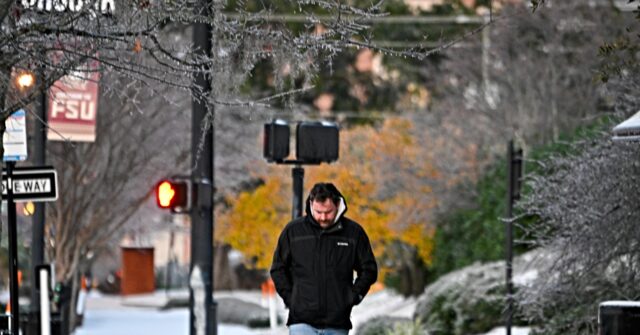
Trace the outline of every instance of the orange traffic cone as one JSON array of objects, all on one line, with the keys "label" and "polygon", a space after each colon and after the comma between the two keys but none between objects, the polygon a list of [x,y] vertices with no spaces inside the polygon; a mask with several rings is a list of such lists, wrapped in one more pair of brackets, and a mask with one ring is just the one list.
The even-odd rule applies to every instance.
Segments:
[{"label": "orange traffic cone", "polygon": [[261,284],[261,305],[266,308],[268,306],[267,299],[267,290],[268,290],[267,286],[267,282],[266,281],[262,283]]},{"label": "orange traffic cone", "polygon": [[[11,305],[10,300],[11,302],[11,297],[9,297],[9,300],[6,306],[5,313],[6,314],[11,314]],[[21,285],[22,279],[22,272],[20,269],[17,274],[18,287],[22,286]]]},{"label": "orange traffic cone", "polygon": [[270,296],[275,296],[275,291],[276,293],[275,286],[275,285],[272,279],[271,278],[266,281],[267,291],[267,295]]}]

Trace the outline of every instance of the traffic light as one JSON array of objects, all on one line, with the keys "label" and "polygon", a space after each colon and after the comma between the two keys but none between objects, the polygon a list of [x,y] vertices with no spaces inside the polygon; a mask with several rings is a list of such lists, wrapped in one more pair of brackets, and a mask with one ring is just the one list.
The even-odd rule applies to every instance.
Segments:
[{"label": "traffic light", "polygon": [[264,124],[263,157],[270,162],[282,162],[289,154],[290,131],[289,126],[285,121],[279,120],[275,120],[270,123]]},{"label": "traffic light", "polygon": [[328,122],[302,122],[298,124],[296,131],[297,138],[296,145],[296,155],[298,160],[308,163],[333,162],[337,160],[339,156],[339,129],[336,123]]},{"label": "traffic light", "polygon": [[189,210],[190,200],[189,194],[190,190],[190,181],[186,179],[171,178],[160,181],[156,186],[156,199],[159,207],[165,209],[171,209],[172,212],[184,212]]}]

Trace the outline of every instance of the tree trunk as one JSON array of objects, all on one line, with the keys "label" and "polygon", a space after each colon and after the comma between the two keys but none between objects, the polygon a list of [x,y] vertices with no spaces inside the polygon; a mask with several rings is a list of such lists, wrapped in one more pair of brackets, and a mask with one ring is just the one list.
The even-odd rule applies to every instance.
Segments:
[{"label": "tree trunk", "polygon": [[229,290],[234,289],[238,279],[233,270],[230,266],[228,259],[230,249],[230,245],[215,244],[214,251],[214,290]]},{"label": "tree trunk", "polygon": [[78,326],[78,316],[76,311],[77,309],[76,307],[78,303],[79,290],[80,286],[79,284],[80,278],[79,272],[75,272],[72,278],[71,283],[71,293],[70,306],[69,317],[70,333]]},{"label": "tree trunk", "polygon": [[65,282],[59,282],[55,290],[55,294],[54,301],[56,302],[57,308],[60,318],[60,322],[59,326],[60,330],[59,335],[69,335],[71,329],[70,324],[71,300],[72,283],[68,281]]}]

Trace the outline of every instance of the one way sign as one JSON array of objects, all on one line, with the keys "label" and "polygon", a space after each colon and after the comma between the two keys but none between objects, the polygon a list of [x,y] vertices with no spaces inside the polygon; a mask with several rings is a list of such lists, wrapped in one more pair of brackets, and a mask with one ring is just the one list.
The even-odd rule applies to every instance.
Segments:
[{"label": "one way sign", "polygon": [[[30,201],[37,202],[54,201],[58,198],[57,173],[53,167],[16,167],[13,171],[12,185],[14,202],[26,202]],[[7,179],[6,170],[3,170],[2,179],[2,196],[4,200],[7,195],[8,177]]]}]

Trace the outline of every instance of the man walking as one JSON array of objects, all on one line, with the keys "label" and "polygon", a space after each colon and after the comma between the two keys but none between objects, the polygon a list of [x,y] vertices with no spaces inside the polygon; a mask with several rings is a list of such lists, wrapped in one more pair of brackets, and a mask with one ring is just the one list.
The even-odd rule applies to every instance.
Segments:
[{"label": "man walking", "polygon": [[[289,309],[288,325],[290,335],[347,335],[352,326],[350,319],[352,306],[359,304],[377,278],[377,266],[367,234],[360,225],[344,216],[347,208],[344,198],[332,183],[318,183],[311,189],[306,206],[306,215],[290,222],[283,230],[279,238],[270,273],[279,294]],[[358,276],[354,282],[354,270]]]}]

